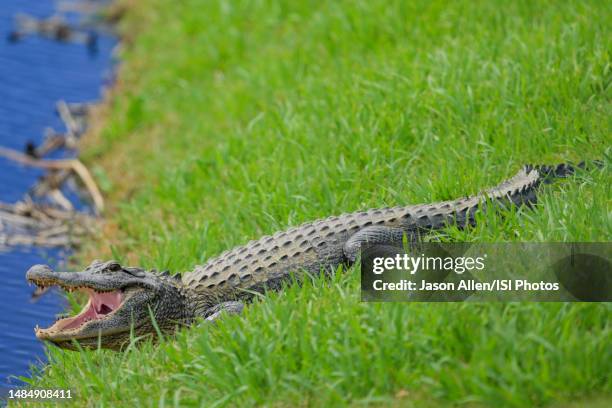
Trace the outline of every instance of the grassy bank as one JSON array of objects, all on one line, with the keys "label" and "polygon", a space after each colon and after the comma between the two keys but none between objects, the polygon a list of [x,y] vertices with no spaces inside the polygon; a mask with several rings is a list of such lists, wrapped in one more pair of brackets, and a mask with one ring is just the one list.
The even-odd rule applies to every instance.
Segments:
[{"label": "grassy bank", "polygon": [[[610,7],[599,1],[576,2],[418,1],[187,1],[134,0],[122,25],[130,33],[117,91],[108,108],[107,120],[86,153],[110,199],[109,224],[95,251],[97,257],[111,256],[132,264],[185,271],[228,248],[267,233],[316,218],[371,207],[443,200],[474,193],[513,174],[521,164],[603,158],[610,143]],[[407,406],[442,406],[449,403],[517,406],[562,404],[578,401],[610,401],[612,364],[609,304],[360,304],[357,277],[352,271],[339,273],[332,281],[318,280],[256,302],[241,317],[225,319],[218,327],[198,326],[156,346],[145,345],[125,353],[50,351],[50,365],[33,380],[35,386],[74,388],[79,402],[112,406],[120,401],[144,404],[249,405],[287,406],[373,403]],[[472,231],[446,231],[453,239],[488,241],[609,241],[612,236],[610,214],[610,171],[605,169],[583,174],[570,181],[546,187],[540,205],[502,218],[488,214]]]}]

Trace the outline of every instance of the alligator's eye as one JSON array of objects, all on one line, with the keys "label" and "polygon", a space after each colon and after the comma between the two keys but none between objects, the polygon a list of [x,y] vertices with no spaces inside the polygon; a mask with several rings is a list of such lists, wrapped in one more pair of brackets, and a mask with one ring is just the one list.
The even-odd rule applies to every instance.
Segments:
[{"label": "alligator's eye", "polygon": [[96,268],[103,264],[103,262],[97,259],[91,262],[89,266],[87,266],[86,270],[91,270]]},{"label": "alligator's eye", "polygon": [[121,265],[117,262],[111,262],[107,264],[106,269],[106,270],[114,272],[119,271],[122,269]]}]

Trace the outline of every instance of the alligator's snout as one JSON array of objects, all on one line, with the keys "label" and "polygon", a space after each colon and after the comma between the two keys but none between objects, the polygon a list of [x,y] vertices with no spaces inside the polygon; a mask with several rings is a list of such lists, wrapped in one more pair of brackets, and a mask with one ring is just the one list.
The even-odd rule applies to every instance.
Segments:
[{"label": "alligator's snout", "polygon": [[53,269],[47,265],[41,264],[36,264],[29,268],[29,269],[26,273],[26,277],[28,280],[33,279],[42,275],[46,275],[50,273],[53,273]]},{"label": "alligator's snout", "polygon": [[54,284],[53,279],[54,272],[52,268],[47,265],[41,264],[36,264],[31,267],[26,273],[26,278],[29,283],[34,283],[38,286],[49,286]]}]

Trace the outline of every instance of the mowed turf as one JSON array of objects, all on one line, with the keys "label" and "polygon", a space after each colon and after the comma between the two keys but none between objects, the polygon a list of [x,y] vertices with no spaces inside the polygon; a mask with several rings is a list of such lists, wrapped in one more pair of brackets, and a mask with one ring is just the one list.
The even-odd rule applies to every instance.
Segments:
[{"label": "mowed turf", "polygon": [[[85,155],[110,199],[109,225],[87,256],[112,256],[131,264],[183,272],[233,246],[309,220],[367,208],[438,201],[473,194],[514,174],[524,164],[602,159],[605,167],[544,188],[539,205],[532,209],[478,215],[479,226],[467,231],[444,230],[442,237],[462,241],[609,241],[611,237],[610,92],[611,6],[605,2],[399,1],[197,1],[125,0],[129,10],[121,26],[127,36],[117,88],[100,132],[91,138]],[[370,404],[388,406],[567,406],[611,402],[611,353],[610,304],[520,303],[498,304],[360,304],[358,273],[339,270],[331,280],[316,279],[255,301],[242,316],[225,318],[218,326],[198,325],[156,345],[146,343],[122,353],[99,351],[76,353],[50,349],[50,364],[32,378],[33,387],[72,387],[78,404],[113,406],[122,403],[209,406],[326,406]]]}]

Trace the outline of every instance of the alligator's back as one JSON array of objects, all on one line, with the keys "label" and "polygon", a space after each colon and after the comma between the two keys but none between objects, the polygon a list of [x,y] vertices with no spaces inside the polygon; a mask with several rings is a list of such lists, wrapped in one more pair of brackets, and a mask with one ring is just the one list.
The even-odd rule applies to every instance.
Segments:
[{"label": "alligator's back", "polygon": [[182,277],[189,289],[206,292],[222,300],[235,297],[237,288],[249,291],[261,291],[264,287],[275,289],[293,272],[298,274],[304,271],[316,274],[323,268],[334,268],[345,261],[343,250],[344,243],[359,230],[374,225],[400,227],[407,232],[434,230],[452,223],[462,227],[473,222],[475,211],[485,198],[508,204],[520,205],[535,201],[535,190],[542,179],[539,170],[526,165],[517,175],[495,187],[475,196],[431,204],[375,209],[336,216],[303,224],[297,227],[252,241],[245,245],[225,252]]},{"label": "alligator's back", "polygon": [[274,288],[292,271],[298,273],[305,270],[312,273],[318,273],[322,267],[334,267],[343,261],[342,247],[352,234],[369,225],[390,225],[399,221],[406,212],[407,207],[396,207],[344,214],[308,223],[252,241],[245,245],[225,252],[184,276],[184,281],[189,287],[203,289],[219,289],[225,286],[238,286],[248,289],[259,290],[261,285]]}]

